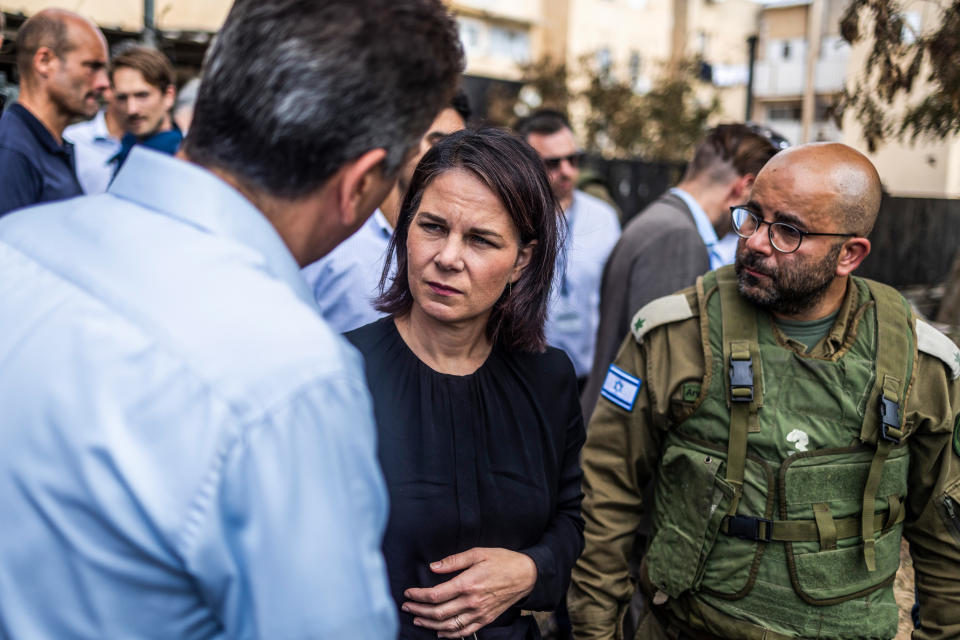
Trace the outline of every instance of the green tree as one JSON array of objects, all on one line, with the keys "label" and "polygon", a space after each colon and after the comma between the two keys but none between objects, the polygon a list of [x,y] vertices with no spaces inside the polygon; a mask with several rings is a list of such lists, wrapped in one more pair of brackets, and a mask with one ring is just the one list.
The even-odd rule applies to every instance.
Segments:
[{"label": "green tree", "polygon": [[519,95],[501,95],[494,99],[489,109],[489,119],[495,124],[509,124],[518,117],[538,108],[546,107],[568,112],[571,105],[577,101],[587,108],[583,123],[586,146],[589,151],[617,157],[641,157],[650,161],[685,162],[707,129],[707,122],[719,109],[719,101],[715,93],[705,100],[697,92],[703,85],[698,76],[699,63],[691,59],[672,69],[663,69],[650,91],[640,94],[627,82],[617,77],[609,67],[599,65],[594,55],[585,55],[578,61],[577,68],[583,89],[571,92],[571,74],[565,64],[556,62],[548,58],[526,66]]},{"label": "green tree", "polygon": [[[850,111],[863,128],[863,134],[871,152],[888,139],[943,138],[960,132],[960,0],[932,0],[942,14],[934,29],[918,33],[908,21],[902,5],[896,0],[852,0],[841,20],[841,34],[849,44],[870,41],[869,53],[863,73],[844,91],[833,112],[839,125],[845,113]],[[912,95],[919,83],[923,88],[923,95]]]}]

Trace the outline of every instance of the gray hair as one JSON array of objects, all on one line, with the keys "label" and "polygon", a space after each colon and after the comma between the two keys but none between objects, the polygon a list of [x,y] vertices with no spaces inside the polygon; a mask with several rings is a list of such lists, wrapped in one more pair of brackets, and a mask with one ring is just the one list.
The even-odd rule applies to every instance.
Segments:
[{"label": "gray hair", "polygon": [[449,102],[465,62],[455,22],[439,0],[237,0],[206,58],[192,124],[185,143],[186,154],[197,163],[227,171],[246,185],[278,197],[298,198],[316,190],[344,164],[375,148],[387,149],[383,172],[392,177],[437,113]]}]

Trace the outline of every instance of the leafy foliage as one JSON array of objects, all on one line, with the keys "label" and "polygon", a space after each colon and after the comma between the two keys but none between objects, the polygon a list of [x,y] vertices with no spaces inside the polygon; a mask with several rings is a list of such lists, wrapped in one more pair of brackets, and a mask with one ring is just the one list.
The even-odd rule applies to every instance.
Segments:
[{"label": "leafy foliage", "polygon": [[[917,34],[904,18],[903,8],[897,0],[852,0],[841,20],[841,34],[850,45],[870,39],[871,45],[863,76],[846,88],[833,112],[839,125],[848,109],[862,126],[864,138],[872,152],[887,139],[943,138],[960,132],[960,0],[938,0],[942,15],[935,30]],[[924,97],[910,101],[911,93],[919,82],[923,87]],[[905,100],[906,108],[900,108],[900,100]],[[865,31],[864,26],[873,28]]]},{"label": "leafy foliage", "polygon": [[619,157],[641,157],[646,160],[669,162],[685,162],[706,131],[709,118],[719,110],[721,104],[715,94],[705,101],[697,93],[700,86],[698,61],[690,60],[671,70],[664,69],[650,91],[642,94],[636,92],[629,82],[618,78],[609,67],[597,65],[596,56],[585,55],[577,62],[582,89],[570,91],[571,74],[566,65],[548,59],[529,65],[524,69],[523,88],[518,96],[506,96],[492,105],[489,111],[491,120],[501,124],[509,124],[518,116],[540,107],[546,107],[568,112],[574,104],[585,108],[586,114],[582,123],[588,151]]}]

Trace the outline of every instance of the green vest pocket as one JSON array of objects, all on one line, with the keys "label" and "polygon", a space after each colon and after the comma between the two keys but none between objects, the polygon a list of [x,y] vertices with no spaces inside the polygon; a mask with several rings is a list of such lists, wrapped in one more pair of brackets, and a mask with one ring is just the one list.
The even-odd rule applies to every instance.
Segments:
[{"label": "green vest pocket", "polygon": [[646,555],[649,577],[656,586],[670,596],[675,597],[698,586],[706,559],[710,551],[734,493],[733,487],[724,480],[724,462],[713,453],[675,445],[666,447],[659,466],[654,496],[654,535]]}]

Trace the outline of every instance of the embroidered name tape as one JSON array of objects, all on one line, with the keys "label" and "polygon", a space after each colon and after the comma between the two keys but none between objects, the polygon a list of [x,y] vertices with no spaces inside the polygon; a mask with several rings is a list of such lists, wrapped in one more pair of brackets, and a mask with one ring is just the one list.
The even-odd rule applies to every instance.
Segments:
[{"label": "embroidered name tape", "polygon": [[614,365],[610,365],[601,390],[601,395],[616,405],[628,411],[632,411],[638,393],[642,385],[642,380],[631,375]]}]

